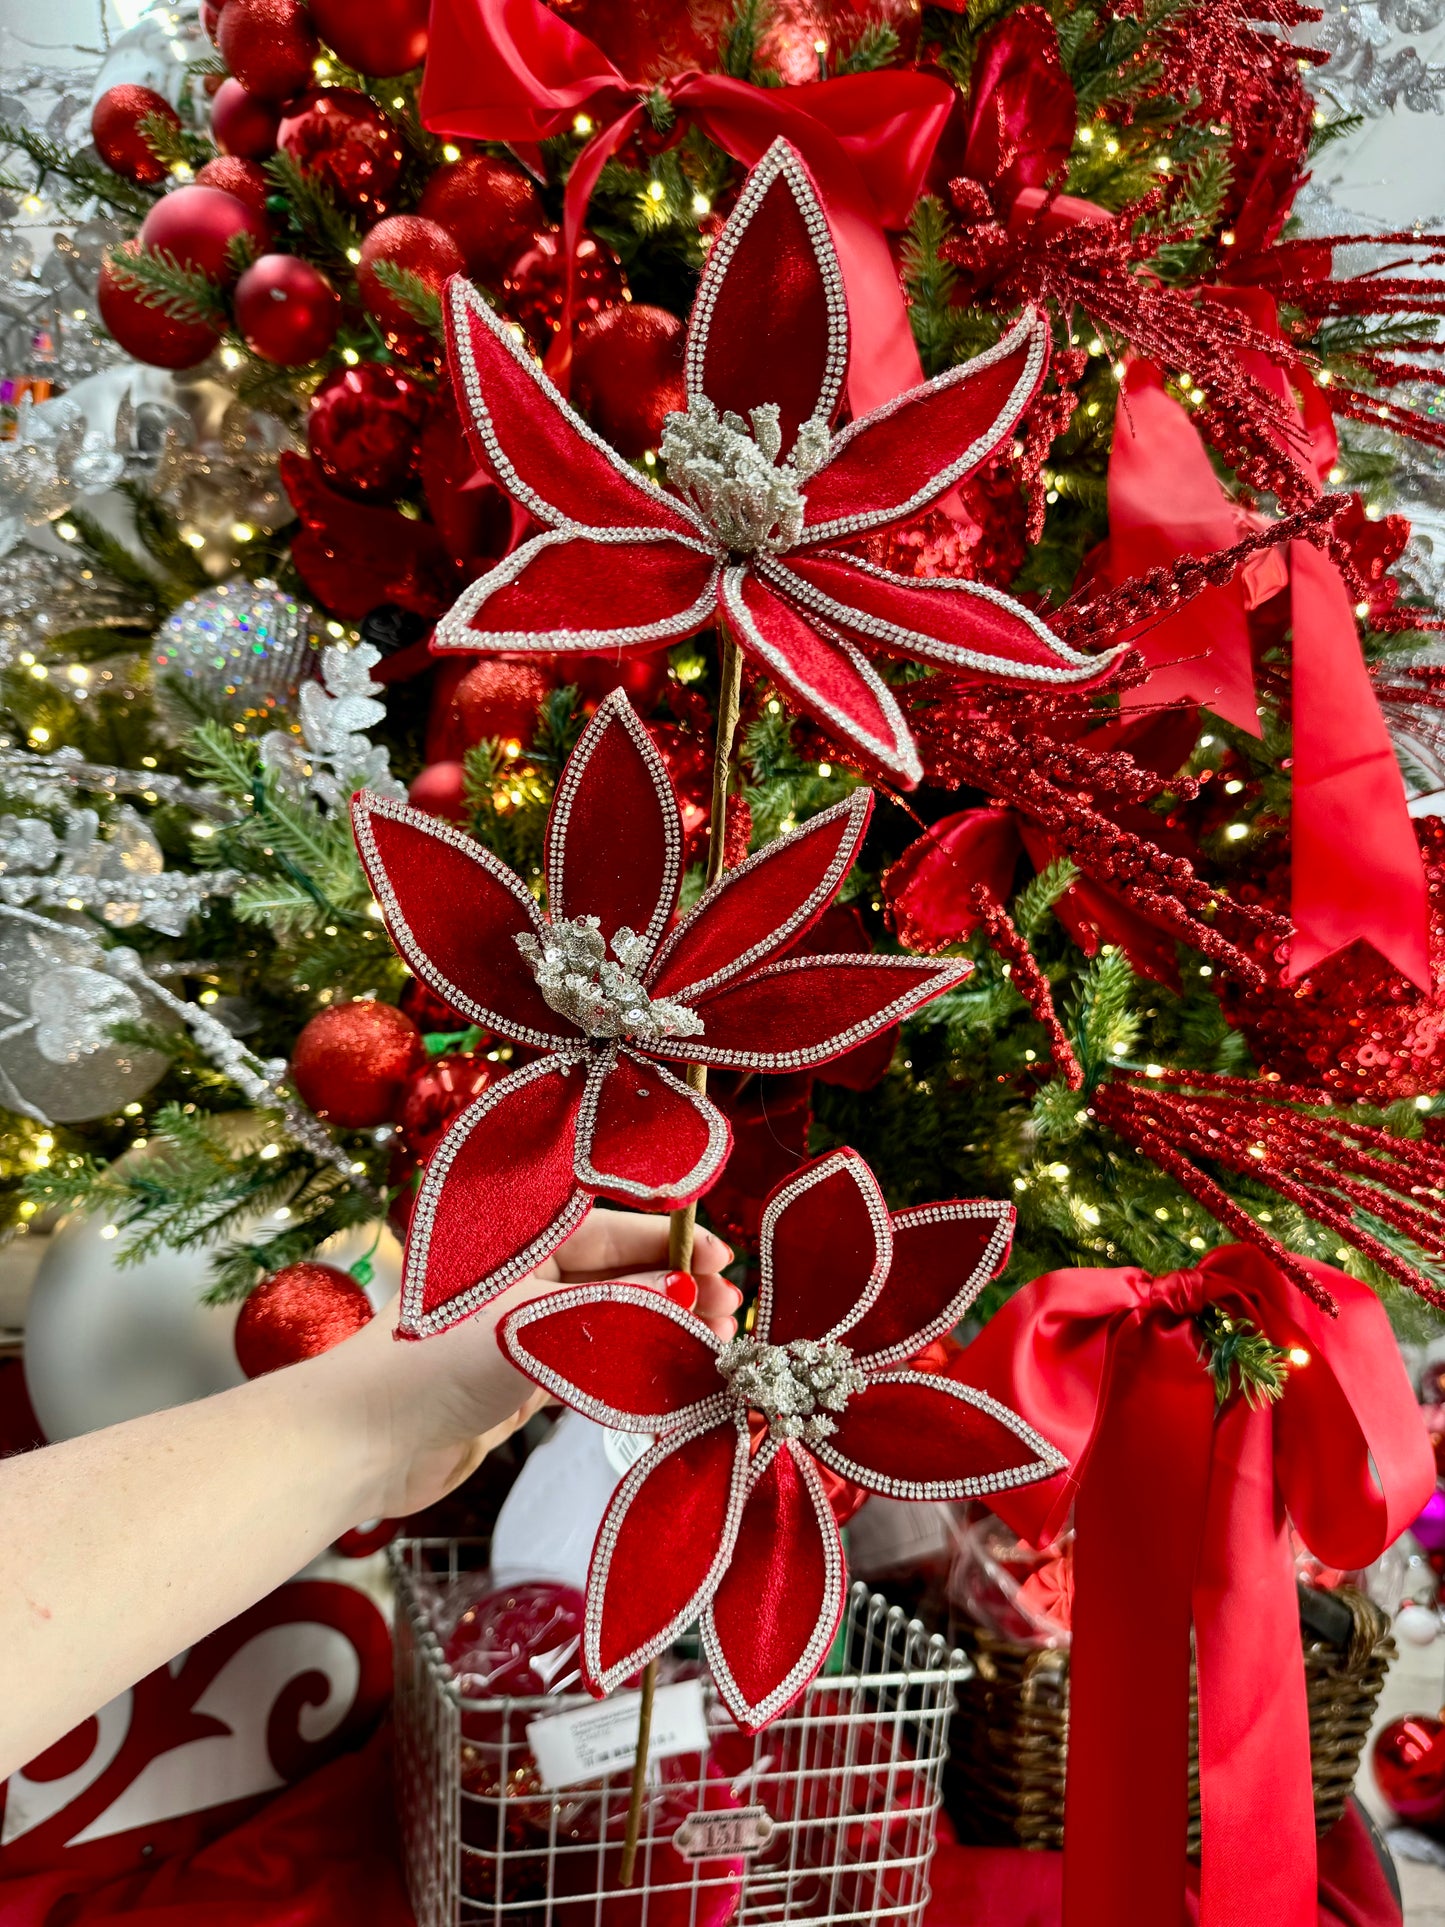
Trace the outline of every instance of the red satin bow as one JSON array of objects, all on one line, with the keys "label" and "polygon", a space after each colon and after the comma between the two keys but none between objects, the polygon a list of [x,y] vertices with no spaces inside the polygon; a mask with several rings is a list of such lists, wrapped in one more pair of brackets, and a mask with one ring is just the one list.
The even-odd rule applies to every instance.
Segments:
[{"label": "red satin bow", "polygon": [[[863,414],[923,379],[885,229],[906,226],[953,101],[953,90],[941,76],[884,69],[796,87],[765,89],[719,75],[683,72],[658,84],[674,110],[745,166],[752,166],[781,134],[802,154],[823,199],[846,286],[854,343],[847,387],[854,414]],[[564,242],[570,264],[574,260],[588,201],[605,161],[648,123],[644,102],[655,89],[628,80],[592,41],[536,0],[435,0],[420,103],[423,122],[438,135],[527,144],[567,130],[581,112],[600,128],[571,167],[564,203]],[[554,378],[564,378],[570,355],[570,309],[547,361]]]},{"label": "red satin bow", "polygon": [[[1321,1561],[1347,1570],[1369,1564],[1408,1525],[1435,1484],[1433,1457],[1384,1311],[1366,1287],[1325,1265],[1310,1265],[1339,1303],[1334,1320],[1308,1301],[1259,1250],[1237,1245],[1209,1253],[1196,1269],[1155,1278],[1137,1269],[1063,1271],[1039,1278],[1004,1305],[950,1373],[1009,1404],[1068,1455],[1072,1469],[1045,1483],[997,1494],[989,1503],[1024,1538],[1047,1544],[1075,1506],[1075,1575],[1064,1875],[1066,1927],[1178,1927],[1184,1914],[1191,1625],[1197,1658],[1203,1846],[1199,1915],[1204,1927],[1315,1927],[1316,1861],[1307,1710],[1286,1514]],[[1246,1317],[1297,1358],[1277,1406],[1256,1409],[1236,1395],[1218,1412],[1194,1317],[1211,1302]]]}]

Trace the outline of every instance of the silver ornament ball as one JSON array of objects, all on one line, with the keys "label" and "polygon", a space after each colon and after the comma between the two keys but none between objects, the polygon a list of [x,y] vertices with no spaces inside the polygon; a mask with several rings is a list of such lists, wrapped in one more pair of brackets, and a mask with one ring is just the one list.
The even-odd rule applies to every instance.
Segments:
[{"label": "silver ornament ball", "polygon": [[176,609],[158,632],[151,646],[151,666],[160,708],[179,725],[189,728],[196,719],[186,697],[189,693],[204,708],[221,710],[234,721],[260,716],[292,703],[318,646],[319,619],[315,611],[271,582],[235,579],[199,593]]}]

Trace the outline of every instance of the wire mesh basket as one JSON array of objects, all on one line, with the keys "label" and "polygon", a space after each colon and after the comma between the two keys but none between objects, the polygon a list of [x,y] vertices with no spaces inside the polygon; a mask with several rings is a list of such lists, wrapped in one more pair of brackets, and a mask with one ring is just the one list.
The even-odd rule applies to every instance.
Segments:
[{"label": "wire mesh basket", "polygon": [[390,1549],[396,1585],[396,1759],[408,1882],[418,1927],[749,1927],[861,1922],[917,1927],[925,1909],[954,1689],[972,1670],[966,1657],[863,1585],[853,1585],[831,1663],[790,1710],[754,1737],[739,1733],[701,1665],[689,1668],[702,1687],[708,1749],[652,1763],[633,1886],[622,1889],[619,1874],[630,1778],[628,1770],[550,1792],[541,1784],[527,1731],[529,1723],[597,1703],[582,1695],[530,1699],[470,1698],[450,1674],[426,1607],[430,1590],[479,1565],[478,1549],[462,1540],[407,1540]]}]

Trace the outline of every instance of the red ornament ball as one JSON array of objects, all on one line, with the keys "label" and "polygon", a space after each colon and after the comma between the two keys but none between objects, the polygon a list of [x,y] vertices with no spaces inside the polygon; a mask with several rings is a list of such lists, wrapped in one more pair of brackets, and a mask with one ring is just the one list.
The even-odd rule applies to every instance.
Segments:
[{"label": "red ornament ball", "polygon": [[167,164],[157,158],[141,131],[141,123],[154,115],[178,131],[182,123],[176,111],[162,95],[143,85],[126,83],[111,88],[101,95],[92,109],[91,137],[103,162],[112,172],[139,184],[152,184],[166,177]]},{"label": "red ornament ball", "polygon": [[1414,1825],[1430,1826],[1445,1820],[1445,1720],[1427,1714],[1413,1714],[1395,1719],[1382,1728],[1375,1741],[1372,1762],[1375,1779],[1387,1804],[1398,1817]]},{"label": "red ornament ball", "polygon": [[269,228],[263,217],[239,197],[216,186],[198,183],[178,188],[158,201],[144,218],[138,237],[142,247],[173,258],[183,267],[193,269],[218,285],[231,285],[239,276],[245,249],[258,255],[269,243]]},{"label": "red ornament ball", "polygon": [[631,459],[659,446],[666,414],[687,409],[684,369],[685,323],[667,310],[641,303],[623,304],[603,311],[578,331],[572,370],[572,397],[601,435]]},{"label": "red ornament ball", "polygon": [[237,1361],[250,1380],[331,1349],[369,1322],[373,1314],[366,1292],[350,1273],[322,1262],[301,1262],[286,1267],[264,1280],[243,1303],[233,1334]]},{"label": "red ornament ball", "polygon": [[466,1682],[464,1691],[471,1697],[535,1698],[577,1690],[586,1601],[579,1592],[564,1586],[541,1582],[492,1589],[482,1594],[460,1614],[445,1645],[445,1658],[454,1675]]},{"label": "red ornament ball", "polygon": [[465,264],[462,252],[449,232],[436,222],[415,214],[394,215],[377,223],[364,239],[356,272],[357,289],[364,307],[388,333],[408,342],[420,335],[419,321],[400,296],[387,286],[376,270],[382,262],[411,275],[439,297],[449,277],[463,271]]},{"label": "red ornament ball", "polygon": [[260,161],[275,153],[281,114],[272,104],[252,94],[235,78],[227,78],[222,82],[211,103],[211,133],[224,155]]},{"label": "red ornament ball", "polygon": [[470,1027],[471,1019],[449,1006],[416,977],[409,976],[401,994],[400,1007],[424,1033],[461,1031]]},{"label": "red ornament ball", "polygon": [[464,767],[461,762],[447,760],[433,763],[423,768],[409,786],[408,800],[412,807],[433,815],[458,823],[466,821],[467,809],[464,797]]},{"label": "red ornament ball", "polygon": [[246,270],[234,292],[234,317],[238,329],[250,350],[261,358],[284,367],[303,367],[322,356],[334,341],[341,314],[341,302],[329,279],[312,265],[288,254],[265,254]]},{"label": "red ornament ball", "polygon": [[538,664],[487,658],[470,669],[457,687],[454,702],[467,746],[492,738],[526,748],[536,736],[539,707],[555,684],[552,676]]},{"label": "red ornament ball", "polygon": [[400,177],[405,151],[396,125],[366,94],[346,88],[318,88],[294,103],[279,125],[278,145],[291,156],[303,173],[329,190],[341,205],[353,213],[375,219],[385,213],[388,200]]},{"label": "red ornament ball", "polygon": [[[559,231],[550,227],[537,230],[519,251],[505,271],[502,290],[507,313],[521,325],[538,351],[544,349],[559,326],[566,292],[566,263]],[[584,232],[578,243],[576,283],[577,315],[596,315],[621,303],[625,286],[620,262],[595,236]]]},{"label": "red ornament ball", "polygon": [[601,655],[566,652],[554,657],[559,683],[576,685],[584,708],[591,713],[607,695],[618,689],[624,691],[633,708],[641,715],[647,715],[655,708],[667,686],[668,663],[666,650],[626,656],[621,660]]},{"label": "red ornament ball", "polygon": [[264,170],[253,161],[227,154],[223,154],[206,162],[196,173],[196,184],[221,190],[241,201],[265,221],[268,213],[267,204],[270,188]]},{"label": "red ornament ball", "polygon": [[415,1023],[401,1010],[374,1000],[362,999],[323,1010],[308,1021],[295,1042],[289,1071],[299,1095],[320,1116],[345,1129],[371,1128],[394,1118],[408,1080],[425,1058],[425,1045]]},{"label": "red ornament ball", "polygon": [[216,43],[220,19],[226,0],[219,0],[219,4],[212,0],[202,0],[201,17],[203,28],[212,43]]},{"label": "red ornament ball", "polygon": [[420,436],[429,406],[426,391],[401,370],[387,364],[364,362],[337,372],[322,383],[313,396],[307,416],[307,445],[329,483],[340,492],[360,499],[395,496],[416,471]]},{"label": "red ornament ball", "polygon": [[365,75],[385,77],[405,73],[422,64],[427,54],[429,0],[311,0],[310,13],[317,32],[345,63]]},{"label": "red ornament ball", "polygon": [[111,263],[136,255],[141,249],[137,238],[122,243],[103,264],[98,278],[97,303],[101,319],[118,344],[133,358],[153,366],[175,369],[189,368],[207,359],[222,333],[218,323],[177,321],[146,301],[141,294],[119,283]]},{"label": "red ornament ball", "polygon": [[428,1159],[454,1119],[491,1085],[498,1069],[479,1054],[450,1052],[429,1060],[414,1073],[407,1084],[396,1119],[409,1152],[420,1161]]},{"label": "red ornament ball", "polygon": [[217,29],[217,46],[233,76],[259,99],[280,103],[292,98],[310,83],[319,45],[308,8],[297,0],[227,0]]},{"label": "red ornament ball", "polygon": [[469,276],[489,284],[498,283],[507,264],[544,223],[543,205],[532,180],[519,169],[488,155],[473,155],[438,168],[427,181],[417,212],[447,229],[461,248]]}]

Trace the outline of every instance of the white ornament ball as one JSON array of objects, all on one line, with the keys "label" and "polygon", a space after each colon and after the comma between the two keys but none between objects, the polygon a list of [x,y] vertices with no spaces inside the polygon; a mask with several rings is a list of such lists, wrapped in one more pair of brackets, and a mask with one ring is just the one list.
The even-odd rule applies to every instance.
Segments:
[{"label": "white ornament ball", "polygon": [[151,666],[160,708],[179,726],[190,728],[196,720],[185,698],[192,694],[205,708],[218,709],[235,720],[265,715],[292,703],[318,645],[319,619],[314,610],[272,583],[238,578],[203,591],[178,607],[161,627],[151,645]]},{"label": "white ornament ball", "polygon": [[1431,1645],[1439,1635],[1441,1628],[1440,1614],[1437,1609],[1418,1603],[1410,1603],[1401,1608],[1394,1622],[1394,1630],[1401,1639],[1412,1646],[1423,1647]]}]

